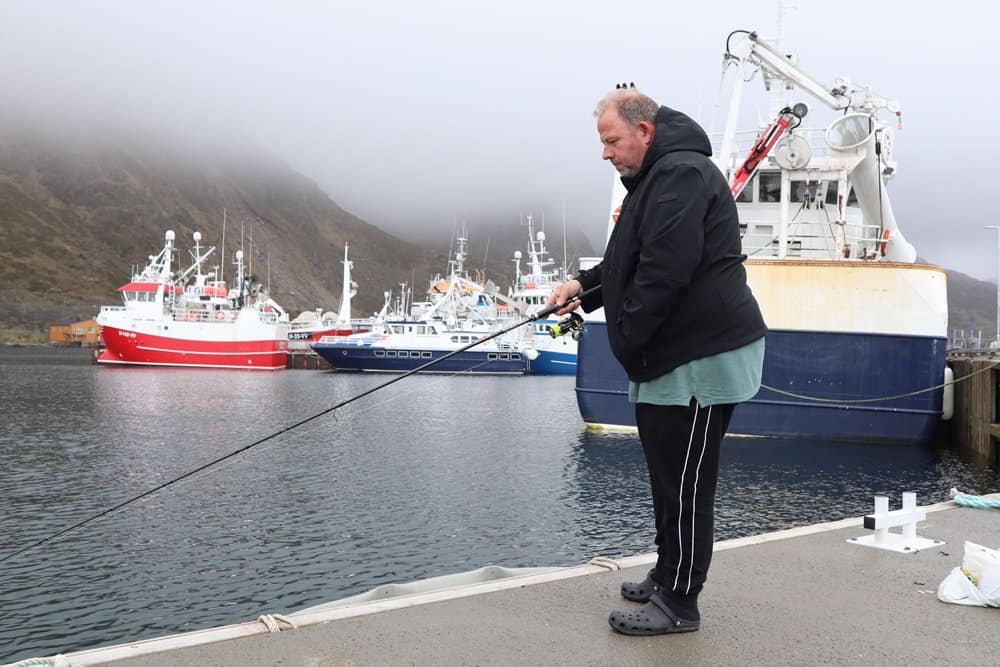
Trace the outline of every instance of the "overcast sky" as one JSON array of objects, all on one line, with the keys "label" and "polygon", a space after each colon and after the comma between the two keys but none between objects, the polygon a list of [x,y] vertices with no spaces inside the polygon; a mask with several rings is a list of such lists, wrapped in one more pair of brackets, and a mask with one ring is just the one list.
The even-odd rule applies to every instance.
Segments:
[{"label": "overcast sky", "polygon": [[[513,222],[529,207],[558,221],[564,204],[568,223],[601,243],[613,172],[601,159],[592,113],[595,102],[618,81],[633,81],[658,101],[691,114],[708,127],[717,95],[725,38],[732,29],[751,29],[769,37],[776,32],[778,0],[758,0],[681,3],[639,0],[630,3],[521,1],[329,2],[172,1],[112,2],[7,0],[0,5],[0,79],[5,99],[39,114],[67,114],[166,126],[199,137],[224,129],[266,147],[320,184],[338,204],[369,222],[412,239],[430,229],[447,237],[455,222],[508,217]],[[802,67],[824,83],[844,75],[902,103],[904,128],[896,138],[897,178],[888,186],[899,225],[923,258],[992,281],[997,272],[997,238],[984,224],[1000,224],[992,202],[1000,131],[995,117],[995,26],[1000,10],[985,2],[926,3],[800,0],[785,16],[785,50],[797,53]]]}]

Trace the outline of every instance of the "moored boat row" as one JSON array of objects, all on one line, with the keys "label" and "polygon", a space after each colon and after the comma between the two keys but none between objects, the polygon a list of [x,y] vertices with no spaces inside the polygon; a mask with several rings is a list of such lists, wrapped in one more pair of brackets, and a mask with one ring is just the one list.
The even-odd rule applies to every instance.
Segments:
[{"label": "moored boat row", "polygon": [[[389,292],[382,311],[369,319],[351,319],[351,301],[358,285],[351,280],[351,262],[345,245],[342,299],[337,314],[307,311],[290,323],[287,315],[244,268],[242,252],[236,252],[236,287],[230,289],[213,271],[203,272],[202,267],[215,248],[201,252],[200,233],[195,233],[194,263],[184,271],[173,270],[174,232],[167,231],[164,248],[122,288],[123,306],[104,306],[98,318],[105,346],[97,360],[100,364],[180,366],[263,369],[285,368],[287,351],[313,350],[341,371],[405,372],[429,364],[428,371],[494,374],[572,374],[575,370],[575,339],[555,339],[549,335],[550,321],[538,321],[534,326],[495,335],[536,311],[559,276],[548,269],[543,232],[536,235],[529,215],[529,271],[521,272],[519,251],[514,284],[505,297],[491,284],[471,279],[466,272],[467,239],[461,234],[447,274],[431,278],[426,300],[409,304],[405,284],[398,309],[391,310]],[[470,349],[451,355],[464,346]]]}]

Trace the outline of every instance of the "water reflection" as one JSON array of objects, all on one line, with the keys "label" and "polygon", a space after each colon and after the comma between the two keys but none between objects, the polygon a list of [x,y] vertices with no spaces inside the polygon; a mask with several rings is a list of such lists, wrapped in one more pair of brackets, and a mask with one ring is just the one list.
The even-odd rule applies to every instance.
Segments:
[{"label": "water reflection", "polygon": [[584,430],[577,436],[566,460],[566,505],[573,509],[578,517],[575,534],[581,543],[590,546],[591,554],[612,556],[635,553],[649,549],[653,535],[652,505],[647,470],[641,446],[636,436],[589,433]]},{"label": "water reflection", "polygon": [[[596,435],[583,431],[576,410],[572,378],[475,378],[413,377],[229,460],[225,465],[136,504],[0,568],[0,608],[11,621],[0,625],[0,660],[6,661],[248,620],[262,613],[287,611],[367,590],[380,584],[446,574],[487,565],[574,565],[598,554],[618,557],[652,550],[652,511],[642,450],[635,436]],[[299,371],[264,373],[176,369],[107,369],[51,355],[28,359],[0,351],[0,401],[8,412],[0,427],[0,508],[0,555],[8,553],[385,381],[386,377]],[[731,439],[724,442],[718,500],[718,533],[724,538],[865,513],[874,494],[916,490],[921,504],[944,499],[950,486],[981,493],[1000,490],[997,473],[946,451],[836,444]]]}]

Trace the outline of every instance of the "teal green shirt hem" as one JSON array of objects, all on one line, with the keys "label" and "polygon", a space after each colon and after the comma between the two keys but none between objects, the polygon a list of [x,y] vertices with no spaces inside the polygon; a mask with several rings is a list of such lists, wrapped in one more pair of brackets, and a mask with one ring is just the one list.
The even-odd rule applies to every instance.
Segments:
[{"label": "teal green shirt hem", "polygon": [[650,381],[642,382],[629,382],[629,402],[671,406],[688,406],[693,397],[703,407],[720,404],[734,404],[750,400],[760,390],[763,361],[765,349],[764,336],[757,340],[739,348],[712,356],[694,360]]}]

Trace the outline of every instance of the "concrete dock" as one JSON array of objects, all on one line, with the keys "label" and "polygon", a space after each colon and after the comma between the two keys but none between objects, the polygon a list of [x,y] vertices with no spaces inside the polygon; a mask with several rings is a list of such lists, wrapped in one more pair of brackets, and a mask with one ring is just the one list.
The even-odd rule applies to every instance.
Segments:
[{"label": "concrete dock", "polygon": [[939,583],[962,561],[965,540],[993,548],[1000,548],[1000,509],[963,508],[950,502],[927,507],[927,519],[916,527],[918,536],[946,542],[908,555],[850,544],[848,539],[868,535],[862,517],[717,543],[708,582],[701,598],[702,623],[700,632],[653,637],[626,637],[613,632],[606,623],[609,610],[634,606],[618,596],[620,581],[641,579],[655,558],[651,554],[623,559],[605,566],[589,565],[294,616],[297,628],[270,634],[260,621],[65,655],[71,665],[112,664],[116,667],[192,666],[459,665],[974,665],[995,664],[1000,658],[1000,610],[942,603],[935,595]]}]

